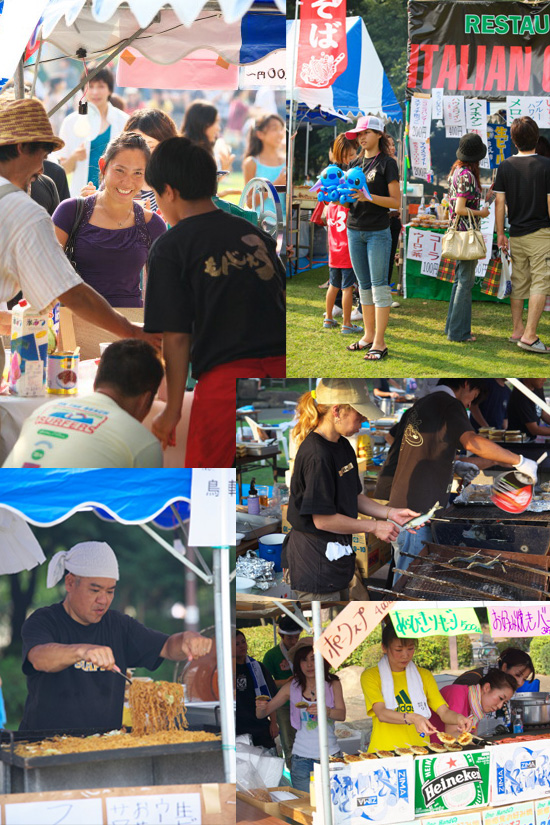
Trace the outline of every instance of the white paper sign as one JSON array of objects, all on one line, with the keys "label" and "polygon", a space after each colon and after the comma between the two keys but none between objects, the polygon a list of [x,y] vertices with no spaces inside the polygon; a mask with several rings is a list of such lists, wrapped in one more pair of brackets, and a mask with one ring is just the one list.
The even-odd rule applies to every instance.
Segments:
[{"label": "white paper sign", "polygon": [[495,745],[491,750],[490,782],[491,796],[491,805],[495,807],[520,802],[539,799],[547,795],[550,784],[550,778],[548,774],[548,767],[550,763],[550,740],[532,740],[527,742],[514,744]]},{"label": "white paper sign", "polygon": [[286,50],[282,49],[271,53],[257,62],[252,64],[245,65],[240,68],[239,81],[239,85],[240,89],[261,88],[266,86],[283,89],[286,88]]},{"label": "white paper sign", "polygon": [[433,88],[431,93],[432,93],[432,120],[438,120],[443,118],[443,104],[444,88]]},{"label": "white paper sign", "polygon": [[526,102],[527,98],[519,95],[508,95],[506,98],[507,120],[507,124],[509,127],[514,119],[520,117],[525,116],[526,112]]},{"label": "white paper sign", "polygon": [[426,232],[416,227],[410,227],[409,231],[407,253],[407,258],[414,260],[423,261],[423,256],[424,239]]},{"label": "white paper sign", "polygon": [[439,268],[440,260],[436,260],[438,261],[422,260],[421,265],[421,274],[426,275],[432,277],[437,277],[438,272]]},{"label": "white paper sign", "polygon": [[[235,518],[236,498],[236,469],[212,468],[214,469],[193,469],[192,476],[189,537],[188,542],[189,546],[208,546],[212,547],[231,546],[236,545],[236,522]],[[212,438],[216,437],[214,432]]]},{"label": "white paper sign", "polygon": [[414,177],[426,178],[431,170],[431,156],[429,142],[424,140],[416,140],[410,139],[410,148],[412,175]]},{"label": "white paper sign", "polygon": [[465,126],[465,116],[464,97],[460,95],[455,95],[451,96],[443,96],[444,118],[445,126]]},{"label": "white paper sign", "polygon": [[438,233],[429,230],[424,232],[423,253],[423,261],[439,262],[441,255],[442,235]]},{"label": "white paper sign", "polygon": [[168,794],[133,796],[110,797],[106,799],[108,825],[177,825],[201,825],[201,793],[168,793]]},{"label": "white paper sign", "polygon": [[550,825],[550,799],[536,800],[534,804],[535,812],[535,817],[536,825]]},{"label": "white paper sign", "polygon": [[477,133],[486,132],[487,124],[487,101],[475,98],[465,99],[466,126],[468,131]]},{"label": "white paper sign", "polygon": [[427,98],[411,97],[410,122],[410,127],[409,134],[411,140],[421,140],[425,141],[430,137],[431,119],[431,99]]},{"label": "white paper sign", "polygon": [[5,804],[5,825],[57,825],[97,825],[103,822],[102,804],[100,799],[59,799],[9,804]]}]

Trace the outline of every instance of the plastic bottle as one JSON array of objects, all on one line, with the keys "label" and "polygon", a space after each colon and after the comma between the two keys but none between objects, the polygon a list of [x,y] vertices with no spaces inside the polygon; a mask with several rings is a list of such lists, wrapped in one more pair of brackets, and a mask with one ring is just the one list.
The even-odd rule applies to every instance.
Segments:
[{"label": "plastic bottle", "polygon": [[272,496],[269,502],[269,506],[274,515],[281,519],[281,493],[280,488],[277,482],[273,484],[272,492]]},{"label": "plastic bottle", "polygon": [[422,196],[417,215],[422,215],[426,213],[425,206],[425,200]]},{"label": "plastic bottle", "polygon": [[519,734],[523,733],[524,729],[523,719],[522,717],[521,710],[518,708],[515,712],[513,723],[513,734]]},{"label": "plastic bottle", "polygon": [[249,487],[249,491],[247,503],[247,510],[249,514],[256,515],[260,515],[260,505],[259,498],[257,490],[255,486],[255,478],[252,478]]}]

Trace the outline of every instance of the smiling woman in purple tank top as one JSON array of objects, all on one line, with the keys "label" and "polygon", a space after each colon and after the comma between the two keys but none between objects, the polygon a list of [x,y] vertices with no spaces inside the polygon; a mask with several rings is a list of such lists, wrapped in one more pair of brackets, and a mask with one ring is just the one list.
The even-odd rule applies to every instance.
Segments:
[{"label": "smiling woman in purple tank top", "polygon": [[[134,133],[123,133],[107,147],[105,154],[99,162],[105,188],[85,199],[84,210],[75,242],[75,261],[77,270],[83,280],[99,292],[114,307],[142,307],[143,303],[140,275],[147,259],[149,249],[154,240],[166,230],[164,222],[159,216],[135,203],[133,198],[139,198],[144,182],[145,167],[150,156],[150,150],[142,137]],[[69,199],[60,204],[53,215],[57,239],[65,247],[75,221],[77,200]]]}]

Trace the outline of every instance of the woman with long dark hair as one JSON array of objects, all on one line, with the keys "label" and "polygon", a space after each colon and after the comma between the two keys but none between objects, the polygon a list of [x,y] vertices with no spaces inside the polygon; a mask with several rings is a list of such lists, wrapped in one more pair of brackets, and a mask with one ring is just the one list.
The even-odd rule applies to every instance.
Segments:
[{"label": "woman with long dark hair", "polygon": [[355,128],[344,135],[349,139],[356,139],[361,149],[361,154],[350,166],[361,168],[365,176],[370,194],[370,199],[356,189],[355,202],[351,204],[347,225],[349,249],[352,264],[358,281],[364,326],[363,337],[346,348],[351,351],[366,351],[364,358],[368,361],[379,361],[388,355],[385,337],[392,302],[391,291],[388,282],[388,271],[391,247],[391,236],[389,215],[390,209],[399,209],[399,173],[397,161],[390,155],[388,137],[384,131],[384,124],[377,116],[360,117]]},{"label": "woman with long dark hair", "polygon": [[[460,232],[469,228],[468,211],[469,209],[475,225],[479,229],[479,218],[489,216],[489,210],[486,206],[480,209],[481,189],[479,163],[486,155],[487,149],[478,134],[468,133],[461,138],[456,154],[457,159],[451,169],[448,180],[449,185],[450,218],[451,224],[456,214],[460,216],[457,227]],[[456,264],[456,276],[452,289],[445,330],[448,340],[458,342],[475,342],[476,338],[471,331],[472,295],[477,260],[468,261],[458,260]]]},{"label": "woman with long dark hair", "polygon": [[275,185],[284,185],[286,181],[286,161],[284,145],[285,127],[283,119],[278,114],[268,114],[257,119],[249,132],[243,167],[244,178],[245,184],[254,177],[266,178]]},{"label": "woman with long dark hair", "polygon": [[[441,694],[450,709],[469,718],[474,718],[472,729],[477,730],[482,722],[480,733],[488,733],[487,724],[488,718],[498,713],[510,700],[517,689],[518,683],[512,675],[497,668],[492,668],[476,683],[469,685],[455,683],[441,688]],[[458,736],[456,724],[452,723],[443,723],[437,715],[432,715],[431,722],[439,731],[443,731],[454,736]],[[432,741],[439,741],[434,736]]]},{"label": "woman with long dark hair", "polygon": [[340,753],[337,739],[334,730],[334,721],[345,721],[346,711],[341,683],[338,676],[330,672],[328,662],[323,659],[325,683],[324,697],[317,696],[316,689],[313,637],[304,637],[288,652],[293,664],[293,678],[281,687],[274,698],[269,701],[260,695],[256,700],[256,715],[260,720],[273,713],[289,701],[291,725],[297,730],[292,750],[291,769],[292,788],[308,791],[311,772],[315,763],[320,761],[320,748],[317,718],[317,702],[324,702],[326,706],[328,743],[329,755],[335,755]]},{"label": "woman with long dark hair", "polygon": [[231,171],[234,159],[229,147],[225,144],[221,146],[217,142],[221,134],[221,119],[217,107],[207,100],[197,99],[192,102],[185,112],[181,132],[183,136],[200,145],[216,158],[219,171]]}]

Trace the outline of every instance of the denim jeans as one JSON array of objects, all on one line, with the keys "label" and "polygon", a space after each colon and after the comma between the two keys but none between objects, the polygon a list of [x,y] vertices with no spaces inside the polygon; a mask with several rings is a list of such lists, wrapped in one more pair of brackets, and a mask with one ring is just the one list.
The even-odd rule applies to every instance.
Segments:
[{"label": "denim jeans", "polygon": [[[318,759],[312,759],[292,754],[291,769],[290,768],[292,787],[309,793],[310,787],[310,775],[314,770],[314,765],[321,761]],[[338,753],[333,755],[341,755],[339,750]]]},{"label": "denim jeans", "polygon": [[452,288],[451,296],[445,330],[448,339],[452,341],[463,341],[468,339],[471,335],[472,293],[475,277],[476,260],[471,261],[456,261],[456,278]]},{"label": "denim jeans", "polygon": [[392,301],[391,292],[388,282],[388,271],[391,247],[391,232],[389,228],[382,230],[366,231],[347,229],[349,251],[351,260],[359,285],[361,304],[366,306],[387,307],[391,306]]},{"label": "denim jeans", "polygon": [[[417,556],[420,552],[424,542],[432,541],[431,529],[429,525],[424,525],[414,533],[403,530],[392,544],[395,564],[395,569],[393,585],[395,585],[400,575],[399,571],[407,569],[413,560],[409,555]],[[401,555],[406,552],[408,555]]]}]

